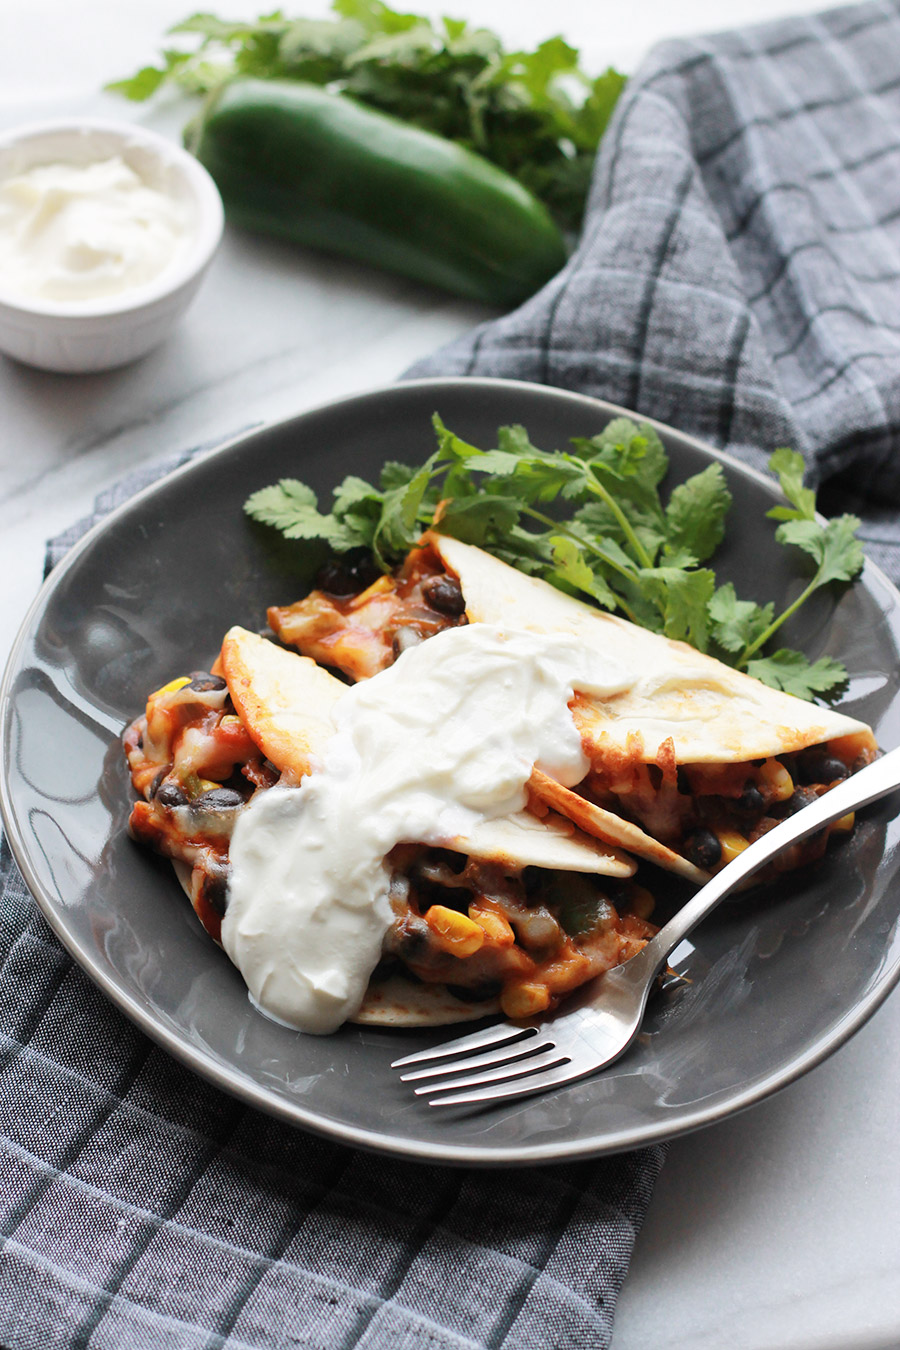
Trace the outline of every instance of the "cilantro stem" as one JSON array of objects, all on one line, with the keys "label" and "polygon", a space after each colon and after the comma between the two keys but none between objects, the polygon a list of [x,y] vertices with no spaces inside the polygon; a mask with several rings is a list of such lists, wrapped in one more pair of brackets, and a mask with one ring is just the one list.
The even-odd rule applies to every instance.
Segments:
[{"label": "cilantro stem", "polygon": [[[522,513],[552,529],[555,533],[572,539],[581,548],[585,548],[597,556],[608,566],[627,580],[633,583],[635,579],[634,575],[608,555],[598,546],[567,529],[564,524],[551,518],[531,507],[522,507]],[[639,623],[634,612],[619,592],[615,592],[619,607],[633,623]]]},{"label": "cilantro stem", "polygon": [[744,649],[737,663],[738,668],[742,669],[757,651],[764,646],[777,631],[806,601],[813,592],[818,588],[821,569],[819,569],[799,596],[751,643]]},{"label": "cilantro stem", "polygon": [[652,559],[641,542],[623,511],[614,498],[599,480],[591,466],[585,462],[581,461],[588,475],[586,482],[588,489],[605,502],[612,512],[641,565],[646,568],[652,568],[654,564]]}]

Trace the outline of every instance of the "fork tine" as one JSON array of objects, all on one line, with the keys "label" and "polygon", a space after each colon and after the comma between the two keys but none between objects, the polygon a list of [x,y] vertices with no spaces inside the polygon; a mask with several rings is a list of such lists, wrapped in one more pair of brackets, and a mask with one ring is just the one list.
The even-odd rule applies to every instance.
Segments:
[{"label": "fork tine", "polygon": [[582,1077],[586,1077],[593,1069],[576,1068],[574,1063],[565,1061],[554,1070],[535,1074],[532,1078],[526,1077],[477,1089],[438,1096],[427,1103],[431,1108],[463,1104],[487,1103],[492,1101],[534,1095]]},{"label": "fork tine", "polygon": [[514,1079],[521,1079],[545,1069],[550,1069],[561,1066],[568,1062],[568,1057],[551,1045],[551,1048],[527,1058],[522,1058],[478,1074],[439,1083],[429,1083],[414,1090],[416,1095],[420,1095],[505,1082]]},{"label": "fork tine", "polygon": [[487,1068],[494,1064],[514,1061],[552,1047],[552,1041],[545,1041],[538,1046],[534,1037],[504,1043],[496,1050],[474,1055],[451,1063],[441,1062],[433,1067],[419,1068],[401,1075],[401,1081],[405,1082],[473,1069]]},{"label": "fork tine", "polygon": [[500,1022],[483,1030],[404,1057],[392,1062],[391,1067],[397,1068],[455,1055],[459,1053],[481,1049],[487,1049],[517,1037],[537,1035],[537,1027],[519,1027]]}]

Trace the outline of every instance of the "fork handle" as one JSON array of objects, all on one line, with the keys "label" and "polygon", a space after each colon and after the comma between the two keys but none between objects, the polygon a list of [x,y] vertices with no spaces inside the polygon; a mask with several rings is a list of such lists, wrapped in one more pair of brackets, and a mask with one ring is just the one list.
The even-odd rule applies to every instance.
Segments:
[{"label": "fork handle", "polygon": [[653,937],[633,960],[653,970],[647,972],[647,979],[662,969],[670,953],[728,894],[780,852],[833,821],[886,795],[900,787],[900,748],[896,748],[846,779],[754,842],[689,899],[670,921]]}]

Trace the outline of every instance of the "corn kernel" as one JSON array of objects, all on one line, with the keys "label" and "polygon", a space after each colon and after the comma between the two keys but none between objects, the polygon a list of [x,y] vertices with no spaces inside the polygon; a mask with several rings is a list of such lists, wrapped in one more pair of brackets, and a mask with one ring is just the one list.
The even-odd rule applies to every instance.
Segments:
[{"label": "corn kernel", "polygon": [[550,1003],[550,992],[545,984],[532,981],[523,981],[509,984],[501,992],[501,1007],[507,1017],[518,1019],[534,1016],[548,1008]]},{"label": "corn kernel", "polygon": [[722,829],[716,832],[722,851],[721,860],[723,864],[733,860],[749,846],[749,841],[736,831]]},{"label": "corn kernel", "polygon": [[512,928],[504,915],[494,910],[482,908],[476,904],[471,904],[468,911],[470,919],[477,924],[483,931],[487,940],[498,946],[504,947],[512,945],[516,939]]},{"label": "corn kernel", "polygon": [[190,677],[185,676],[175,678],[150,695],[151,700],[170,693],[176,692],[190,683]]},{"label": "corn kernel", "polygon": [[557,959],[541,966],[541,981],[552,995],[562,995],[581,985],[591,976],[591,964],[587,956],[572,948]]},{"label": "corn kernel", "polygon": [[855,812],[852,811],[847,814],[834,821],[831,826],[831,832],[848,833],[853,830],[855,823]]},{"label": "corn kernel", "polygon": [[770,800],[778,802],[788,800],[794,793],[794,783],[787,769],[775,759],[767,759],[759,770],[759,784],[767,788]]},{"label": "corn kernel", "polygon": [[241,720],[236,714],[226,714],[221,719],[220,726],[225,727],[238,726],[242,725]]},{"label": "corn kernel", "polygon": [[371,600],[394,589],[394,581],[390,575],[382,575],[366,589],[354,598],[352,605],[353,609],[360,608]]},{"label": "corn kernel", "polygon": [[220,782],[204,778],[198,778],[198,789],[199,793],[220,789],[222,785]]},{"label": "corn kernel", "polygon": [[425,914],[426,922],[438,938],[442,948],[451,954],[463,958],[471,956],[481,948],[485,939],[485,932],[477,923],[465,915],[442,905],[432,905]]}]

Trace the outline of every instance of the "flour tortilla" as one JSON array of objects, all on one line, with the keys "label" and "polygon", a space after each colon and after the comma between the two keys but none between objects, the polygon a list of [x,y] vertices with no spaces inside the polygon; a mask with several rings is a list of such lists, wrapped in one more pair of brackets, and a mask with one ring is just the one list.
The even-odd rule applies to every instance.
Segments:
[{"label": "flour tortilla", "polygon": [[499,998],[470,1002],[457,998],[445,985],[415,981],[402,974],[393,974],[384,980],[371,980],[360,1009],[349,1021],[359,1024],[402,1028],[429,1027],[449,1025],[497,1015],[501,1011]]},{"label": "flour tortilla", "polygon": [[792,752],[843,736],[871,730],[860,721],[773,689],[684,644],[653,633],[570,597],[541,579],[525,575],[482,550],[444,535],[428,536],[447,567],[460,581],[469,622],[486,622],[543,634],[571,633],[603,659],[615,659],[633,679],[629,689],[608,696],[578,695],[572,709],[588,757],[599,760],[619,755],[653,764],[671,739],[676,764],[718,764],[746,762]]},{"label": "flour tortilla", "polygon": [[710,879],[710,874],[652,837],[638,826],[589,801],[535,769],[530,780],[531,789],[548,807],[552,808],[584,831],[615,846],[622,846],[637,856],[675,873],[701,886]]}]

